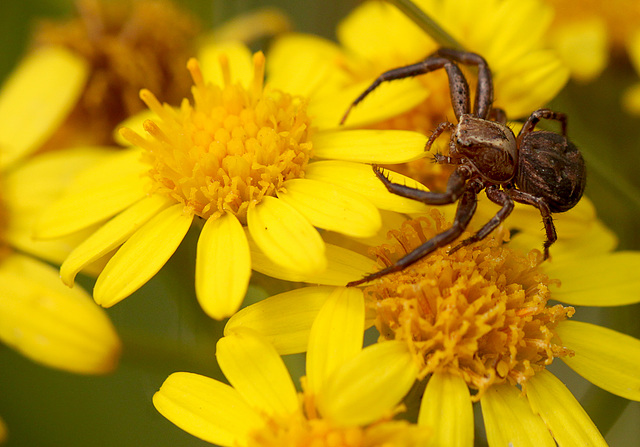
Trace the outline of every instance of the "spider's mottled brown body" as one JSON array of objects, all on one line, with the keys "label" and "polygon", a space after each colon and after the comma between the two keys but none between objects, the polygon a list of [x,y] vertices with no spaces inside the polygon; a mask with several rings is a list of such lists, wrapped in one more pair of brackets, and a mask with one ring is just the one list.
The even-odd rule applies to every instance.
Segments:
[{"label": "spider's mottled brown body", "polygon": [[[449,49],[440,49],[419,63],[391,70],[382,74],[354,102],[343,118],[343,123],[350,109],[361,101],[383,82],[425,74],[444,67],[448,76],[452,105],[458,124],[441,122],[427,141],[426,149],[430,150],[432,143],[446,130],[451,131],[448,156],[435,154],[435,162],[456,165],[444,192],[426,191],[391,182],[378,167],[374,166],[376,175],[392,193],[431,205],[441,205],[459,202],[451,228],[434,237],[390,266],[348,285],[358,285],[405,268],[437,249],[453,242],[463,233],[476,210],[478,193],[483,190],[491,201],[501,206],[496,215],[473,235],[454,246],[450,252],[485,238],[512,212],[515,202],[532,205],[540,210],[546,232],[546,240],[543,247],[545,260],[549,255],[549,247],[558,239],[551,214],[569,210],[577,204],[583,195],[586,182],[586,167],[579,150],[566,136],[567,116],[547,109],[538,109],[528,117],[517,137],[506,124],[506,118],[503,110],[492,108],[493,88],[491,72],[485,60],[478,54]],[[478,80],[473,112],[470,111],[470,93],[467,81],[456,63],[477,66]],[[534,129],[542,118],[561,122],[562,134]]]}]

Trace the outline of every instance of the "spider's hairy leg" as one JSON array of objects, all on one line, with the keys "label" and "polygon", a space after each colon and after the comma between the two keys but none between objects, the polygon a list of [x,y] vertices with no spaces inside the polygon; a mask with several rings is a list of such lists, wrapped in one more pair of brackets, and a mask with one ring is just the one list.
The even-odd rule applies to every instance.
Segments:
[{"label": "spider's hairy leg", "polygon": [[[493,102],[493,84],[491,71],[485,59],[481,56],[474,53],[447,48],[441,48],[431,55],[436,56],[444,57],[453,61],[467,65],[476,66],[478,69],[478,76],[476,92],[476,96],[474,104],[474,115],[479,118],[487,119],[491,110],[491,106]],[[453,96],[453,88],[451,92]]]},{"label": "spider's hairy leg", "polygon": [[449,250],[449,254],[454,252],[463,247],[479,241],[486,237],[505,220],[512,211],[514,207],[514,203],[511,197],[504,191],[495,186],[487,187],[485,191],[488,198],[493,202],[503,207],[498,211],[494,217],[481,228],[475,234],[464,240]]},{"label": "spider's hairy leg", "polygon": [[448,76],[452,103],[457,120],[463,114],[468,113],[469,107],[469,88],[460,68],[453,63],[449,59],[442,57],[429,57],[419,62],[411,65],[390,70],[380,75],[361,95],[357,97],[349,107],[341,119],[340,124],[344,124],[351,110],[382,83],[416,76],[434,71],[438,69],[445,68]]},{"label": "spider's hairy leg", "polygon": [[384,173],[380,167],[373,165],[373,168],[376,175],[383,183],[389,192],[403,197],[422,202],[429,205],[443,205],[455,203],[464,191],[466,182],[471,175],[469,170],[465,166],[460,166],[453,172],[449,178],[445,192],[432,192],[414,188],[401,184],[392,182]]},{"label": "spider's hairy leg", "polygon": [[507,192],[513,200],[517,202],[534,206],[540,211],[546,233],[546,239],[543,246],[543,261],[549,259],[549,248],[553,243],[557,241],[557,234],[548,204],[543,199],[515,189],[509,189]]},{"label": "spider's hairy leg", "polygon": [[539,109],[531,113],[531,114],[522,127],[518,135],[519,140],[525,135],[534,131],[535,127],[541,119],[545,119],[559,121],[561,125],[562,135],[567,136],[567,116],[563,113],[553,111],[549,109]]},{"label": "spider's hairy leg", "polygon": [[413,251],[404,256],[392,265],[372,274],[366,276],[359,280],[353,281],[347,284],[348,287],[355,286],[368,282],[381,277],[387,274],[399,271],[411,265],[427,255],[457,239],[467,227],[477,207],[477,189],[473,188],[466,188],[463,193],[460,199],[452,226],[448,229],[427,241]]}]

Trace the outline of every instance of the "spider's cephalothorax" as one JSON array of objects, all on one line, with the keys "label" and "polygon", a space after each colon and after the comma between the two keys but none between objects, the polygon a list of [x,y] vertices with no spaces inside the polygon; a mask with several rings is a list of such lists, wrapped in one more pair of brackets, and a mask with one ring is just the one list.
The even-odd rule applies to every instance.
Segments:
[{"label": "spider's cephalothorax", "polygon": [[[392,193],[432,205],[441,205],[459,202],[452,226],[428,241],[390,266],[348,285],[358,285],[405,268],[437,249],[453,242],[464,232],[476,209],[477,194],[484,189],[488,199],[502,207],[494,217],[473,235],[454,246],[449,253],[485,238],[512,212],[515,202],[533,205],[541,212],[546,233],[543,251],[545,261],[549,255],[549,247],[558,239],[551,213],[564,212],[575,206],[581,198],[585,189],[586,171],[584,161],[578,149],[566,136],[567,116],[547,109],[536,110],[527,119],[517,137],[506,124],[506,116],[501,109],[492,108],[493,88],[491,72],[485,60],[477,54],[450,49],[440,49],[419,63],[391,70],[382,74],[353,103],[343,118],[343,123],[350,110],[383,82],[415,76],[443,68],[447,71],[453,109],[458,125],[446,122],[439,124],[427,142],[426,149],[430,150],[432,144],[445,130],[451,131],[448,157],[437,153],[434,160],[439,163],[457,165],[449,179],[445,193],[426,191],[391,182],[378,167],[374,166],[376,175]],[[477,66],[478,79],[473,112],[470,111],[470,95],[468,83],[456,63]],[[562,134],[546,131],[534,131],[535,127],[542,118],[561,122]]]}]

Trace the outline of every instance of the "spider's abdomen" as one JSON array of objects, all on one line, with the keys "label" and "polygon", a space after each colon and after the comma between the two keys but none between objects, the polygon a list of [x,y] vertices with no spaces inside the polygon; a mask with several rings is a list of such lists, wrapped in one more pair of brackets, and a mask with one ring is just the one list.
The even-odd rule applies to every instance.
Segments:
[{"label": "spider's abdomen", "polygon": [[537,131],[526,135],[521,142],[519,150],[519,157],[518,168],[515,181],[517,186],[521,191],[529,193],[543,199],[549,206],[551,212],[564,212],[574,207],[582,197],[586,183],[586,167],[582,156],[578,148],[565,137],[556,133],[544,131]]}]

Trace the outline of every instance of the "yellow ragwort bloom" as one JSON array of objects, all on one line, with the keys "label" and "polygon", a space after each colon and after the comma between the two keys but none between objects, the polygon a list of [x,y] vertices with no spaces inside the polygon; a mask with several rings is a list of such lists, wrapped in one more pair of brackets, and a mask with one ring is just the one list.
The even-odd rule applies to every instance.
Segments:
[{"label": "yellow ragwort bloom", "polygon": [[246,293],[252,265],[249,243],[255,244],[278,268],[312,275],[326,268],[325,245],[314,226],[356,237],[371,237],[382,225],[377,207],[409,212],[421,209],[415,203],[389,194],[363,162],[400,162],[422,157],[426,137],[415,132],[366,130],[349,131],[317,129],[307,109],[308,99],[263,84],[265,57],[259,52],[252,57],[248,49],[238,43],[202,49],[202,66],[194,58],[187,64],[194,81],[192,102],[185,99],[178,109],[162,103],[147,89],[140,93],[154,115],[140,126],[146,137],[127,127],[120,134],[136,146],[81,174],[63,198],[46,211],[37,229],[38,238],[54,238],[98,224],[105,223],[69,255],[61,266],[61,277],[70,286],[78,272],[90,263],[117,249],[96,281],[93,298],[103,306],[112,306],[138,289],[162,267],[177,248],[194,221],[203,226],[198,242],[195,279],[197,296],[204,310],[215,319],[234,314]]},{"label": "yellow ragwort bloom", "polygon": [[[433,428],[439,445],[473,446],[473,426],[472,401],[480,401],[490,446],[519,445],[563,445],[605,445],[603,438],[571,393],[547,368],[558,357],[585,378],[601,388],[628,399],[640,400],[640,341],[615,331],[591,324],[567,320],[574,314],[574,308],[547,304],[552,299],[575,305],[600,306],[624,305],[637,302],[640,285],[634,273],[640,266],[640,252],[611,252],[617,241],[597,220],[583,237],[559,241],[552,249],[552,259],[540,265],[541,255],[537,249],[523,256],[531,246],[532,236],[524,232],[505,245],[506,232],[499,231],[484,240],[447,255],[448,247],[440,249],[400,272],[387,275],[364,287],[368,321],[379,329],[380,342],[404,340],[412,353],[418,369],[417,379],[429,378],[422,402],[418,423]],[[268,338],[282,354],[302,351],[314,315],[333,288],[311,287],[274,296],[240,311],[228,322],[225,333],[240,327],[254,329]],[[391,241],[369,251],[379,262],[371,266],[371,259],[353,251],[331,245],[326,283],[350,277],[354,279],[388,265],[447,227],[439,210],[432,210],[427,217],[407,221],[398,229],[390,232]],[[314,277],[308,281],[323,283],[322,278]]]},{"label": "yellow ragwort bloom", "polygon": [[186,431],[202,439],[221,446],[276,447],[380,447],[387,446],[412,447],[425,444],[430,434],[429,430],[403,421],[390,420],[400,408],[399,403],[413,383],[416,369],[406,345],[401,342],[379,344],[362,349],[364,326],[364,300],[360,290],[336,289],[324,302],[311,328],[307,352],[307,376],[301,379],[303,392],[297,392],[282,360],[275,348],[253,331],[239,329],[222,338],[218,343],[216,355],[220,366],[231,386],[206,377],[190,373],[173,373],[153,397],[154,405],[164,416]]}]

